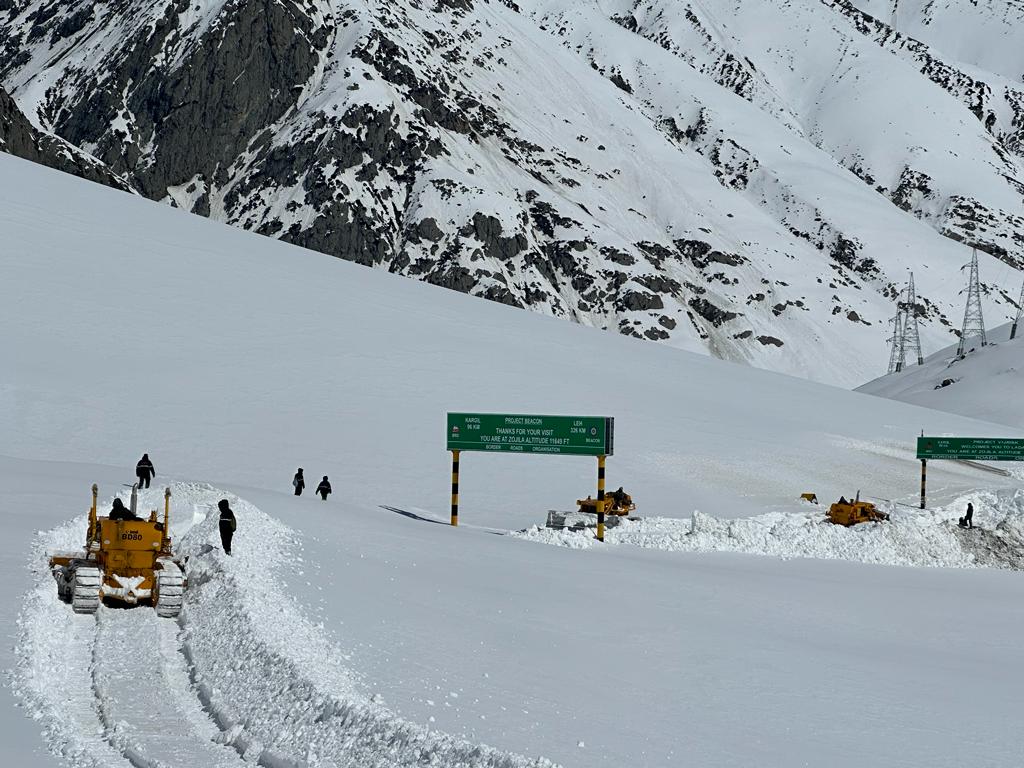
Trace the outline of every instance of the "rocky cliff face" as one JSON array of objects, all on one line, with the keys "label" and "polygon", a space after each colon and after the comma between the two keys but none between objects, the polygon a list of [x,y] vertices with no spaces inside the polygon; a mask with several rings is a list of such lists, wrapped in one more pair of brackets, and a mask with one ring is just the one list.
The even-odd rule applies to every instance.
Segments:
[{"label": "rocky cliff face", "polygon": [[[893,296],[911,267],[918,281],[925,343],[941,344],[960,319],[959,268],[977,245],[992,300],[1010,308],[1024,254],[1024,86],[1007,53],[984,59],[946,34],[908,36],[896,28],[928,29],[929,3],[897,21],[881,18],[873,0],[745,0],[713,4],[674,0],[353,0],[165,0],[144,4],[118,0],[0,0],[0,80],[37,127],[77,147],[154,199],[323,252],[501,302],[785,372],[846,384],[859,383],[886,360],[884,342]],[[960,13],[974,17],[1014,13],[1007,0],[961,1]]]},{"label": "rocky cliff face", "polygon": [[23,158],[82,178],[126,191],[133,191],[131,185],[124,179],[115,174],[101,162],[65,141],[59,138],[36,129],[21,111],[7,92],[0,88],[0,150]]}]

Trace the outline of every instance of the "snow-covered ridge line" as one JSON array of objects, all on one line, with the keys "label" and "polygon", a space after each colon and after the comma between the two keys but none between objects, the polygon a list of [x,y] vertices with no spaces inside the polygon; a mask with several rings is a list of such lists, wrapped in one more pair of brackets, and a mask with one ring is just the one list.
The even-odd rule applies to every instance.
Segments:
[{"label": "snow-covered ridge line", "polygon": [[[21,657],[13,685],[36,719],[43,720],[49,748],[77,766],[159,768],[177,763],[225,766],[255,762],[270,768],[298,768],[321,765],[367,768],[403,765],[480,768],[555,768],[549,760],[520,757],[406,722],[379,703],[362,696],[348,673],[341,651],[330,643],[281,587],[287,563],[301,563],[293,532],[243,500],[206,485],[176,483],[172,486],[179,551],[188,556],[189,589],[179,624],[158,619],[148,607],[126,610],[101,607],[96,617],[76,615],[59,600],[45,561],[47,551],[80,547],[85,516],[39,535],[31,557],[35,584],[25,599],[19,622]],[[234,556],[222,555],[217,540],[215,502],[226,495],[240,520]],[[132,705],[133,699],[160,700],[159,711],[138,717],[141,704]],[[159,494],[145,491],[140,506],[146,509]],[[169,729],[164,721],[170,718],[186,727]]]},{"label": "snow-covered ridge line", "polygon": [[[243,228],[367,265],[511,305],[819,381],[854,387],[881,345],[893,298],[909,267],[918,274],[924,342],[947,344],[961,307],[954,288],[971,244],[989,252],[981,267],[1024,265],[1024,160],[1020,149],[1024,86],[1009,76],[963,63],[936,42],[920,43],[838,0],[796,3],[768,0],[715,4],[659,0],[521,0],[515,3],[311,0],[122,4],[20,0],[0,6],[0,81],[37,125],[98,158],[147,196]],[[1007,307],[1013,300],[993,289],[990,299]],[[963,0],[959,14],[981,12]],[[1014,70],[1009,54],[996,72]]]},{"label": "snow-covered ridge line", "polygon": [[[824,520],[824,507],[808,505],[807,513],[775,512],[748,518],[721,519],[696,511],[691,519],[655,518],[625,521],[606,532],[605,545],[625,545],[676,552],[731,552],[788,558],[835,559],[886,565],[928,567],[993,567],[1024,570],[1024,491],[980,491],[961,497],[946,507],[921,512],[902,506],[893,508],[891,522],[858,525],[847,529]],[[579,549],[600,546],[590,531],[552,530],[536,526],[513,535],[529,540]],[[960,530],[955,522],[971,500],[977,509],[972,530]]]}]

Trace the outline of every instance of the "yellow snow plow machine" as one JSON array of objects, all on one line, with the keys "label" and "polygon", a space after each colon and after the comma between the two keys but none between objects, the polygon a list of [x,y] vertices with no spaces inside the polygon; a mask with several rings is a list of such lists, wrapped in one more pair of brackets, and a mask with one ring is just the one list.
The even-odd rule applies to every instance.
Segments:
[{"label": "yellow snow plow machine", "polygon": [[163,521],[158,521],[156,509],[146,518],[136,517],[137,487],[132,485],[130,513],[119,517],[102,517],[97,514],[98,487],[94,483],[84,550],[50,555],[49,564],[57,584],[59,598],[72,605],[75,613],[94,614],[102,600],[113,601],[129,605],[146,604],[153,606],[160,617],[176,617],[181,610],[184,590],[186,585],[181,564],[173,558],[169,530],[170,489],[165,489]]},{"label": "yellow snow plow machine", "polygon": [[[604,503],[604,512],[608,515],[627,516],[634,512],[637,508],[630,495],[624,492],[615,491],[605,494]],[[598,500],[589,496],[585,499],[578,499],[577,504],[581,513],[598,514]]]},{"label": "yellow snow plow machine", "polygon": [[847,501],[843,496],[838,502],[831,504],[827,514],[828,520],[832,523],[848,527],[865,522],[888,521],[890,518],[889,514],[878,510],[873,503],[859,500],[859,490],[854,500]]}]

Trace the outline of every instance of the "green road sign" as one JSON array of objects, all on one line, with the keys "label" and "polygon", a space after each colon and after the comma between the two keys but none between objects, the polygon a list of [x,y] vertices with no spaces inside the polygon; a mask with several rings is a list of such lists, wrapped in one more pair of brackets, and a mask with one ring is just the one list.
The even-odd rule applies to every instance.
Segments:
[{"label": "green road sign", "polygon": [[613,455],[613,417],[589,417],[538,415],[448,413],[447,418],[447,450],[516,452],[523,453],[545,453],[567,455]]},{"label": "green road sign", "polygon": [[917,440],[917,459],[946,459],[1004,461],[1024,461],[1024,439],[996,438],[933,437],[921,437]]}]

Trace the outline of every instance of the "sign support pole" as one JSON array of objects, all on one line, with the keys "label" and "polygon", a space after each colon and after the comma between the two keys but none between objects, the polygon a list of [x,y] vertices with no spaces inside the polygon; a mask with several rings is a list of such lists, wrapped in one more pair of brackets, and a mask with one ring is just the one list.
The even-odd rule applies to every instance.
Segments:
[{"label": "sign support pole", "polygon": [[606,456],[602,454],[597,457],[598,461],[598,473],[597,508],[598,512],[597,539],[602,542],[604,541],[605,515],[605,464]]},{"label": "sign support pole", "polygon": [[460,450],[452,450],[452,474],[451,507],[451,526],[458,526],[459,484],[459,462]]},{"label": "sign support pole", "polygon": [[921,459],[921,494],[920,509],[926,509],[926,479],[927,459]]}]

